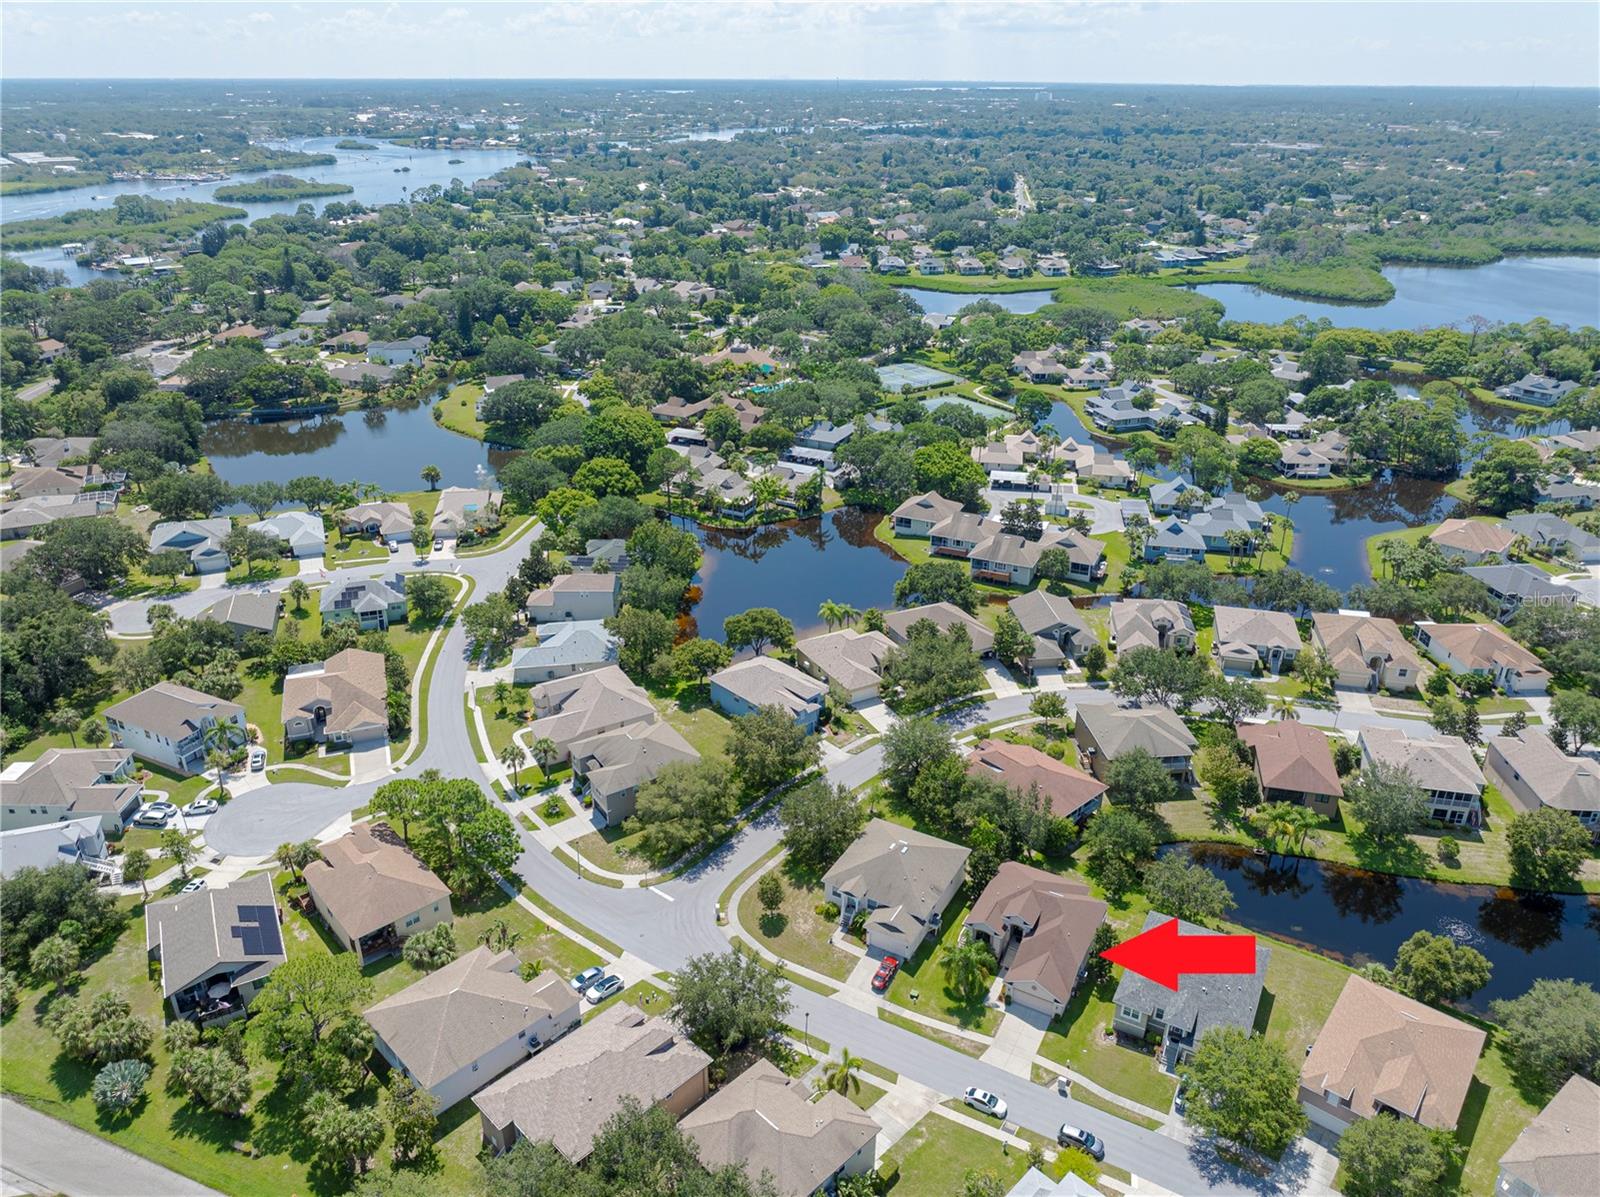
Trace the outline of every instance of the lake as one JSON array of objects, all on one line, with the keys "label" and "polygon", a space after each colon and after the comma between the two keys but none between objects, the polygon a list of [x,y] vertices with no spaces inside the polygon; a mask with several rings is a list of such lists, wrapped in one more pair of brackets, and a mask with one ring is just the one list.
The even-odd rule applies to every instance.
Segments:
[{"label": "lake", "polygon": [[1397,948],[1419,929],[1447,936],[1484,954],[1494,967],[1490,983],[1461,1006],[1483,1015],[1493,999],[1518,997],[1537,979],[1571,978],[1593,985],[1600,984],[1600,902],[1581,896],[1526,895],[1504,888],[1446,884],[1380,874],[1304,859],[1256,856],[1248,849],[1230,845],[1191,844],[1177,847],[1225,881],[1238,906],[1228,918],[1244,927],[1294,943],[1355,967],[1374,961],[1392,965]]},{"label": "lake", "polygon": [[514,454],[490,450],[480,442],[452,432],[434,422],[431,405],[420,403],[407,408],[394,407],[298,420],[255,424],[236,420],[209,423],[204,430],[201,447],[215,473],[231,484],[286,480],[301,475],[322,475],[338,481],[370,482],[387,491],[402,492],[425,488],[419,473],[426,464],[438,465],[443,475],[441,486],[478,486]]},{"label": "lake", "polygon": [[1054,300],[1053,290],[1010,292],[945,292],[907,286],[898,288],[902,294],[912,299],[925,313],[954,315],[970,304],[986,300],[992,302],[1013,313],[1026,314],[1034,312]]},{"label": "lake", "polygon": [[1524,323],[1540,315],[1559,325],[1600,327],[1600,257],[1574,256],[1511,257],[1478,267],[1390,266],[1381,271],[1397,289],[1393,299],[1380,305],[1333,303],[1281,296],[1253,286],[1222,283],[1200,284],[1191,289],[1224,303],[1228,319],[1273,324],[1301,316],[1330,319],[1335,325],[1384,330],[1460,325],[1475,314],[1497,323]]},{"label": "lake", "polygon": [[822,601],[831,599],[860,609],[893,607],[893,588],[904,572],[905,562],[872,534],[883,514],[845,508],[817,518],[789,521],[751,530],[727,531],[705,528],[678,516],[673,523],[693,530],[702,543],[705,555],[696,582],[700,595],[684,626],[684,635],[722,639],[724,618],[756,607],[773,607],[790,620],[801,633],[825,630],[817,614]]}]

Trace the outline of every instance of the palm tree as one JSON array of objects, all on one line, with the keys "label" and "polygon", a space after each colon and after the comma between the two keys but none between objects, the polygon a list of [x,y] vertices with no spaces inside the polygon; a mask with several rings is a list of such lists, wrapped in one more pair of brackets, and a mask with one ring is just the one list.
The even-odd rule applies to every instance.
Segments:
[{"label": "palm tree", "polygon": [[1272,843],[1274,850],[1294,836],[1298,828],[1293,812],[1296,808],[1292,804],[1280,801],[1267,804],[1257,809],[1251,817],[1251,821],[1266,839]]},{"label": "palm tree", "polygon": [[501,765],[512,771],[514,788],[520,791],[520,768],[526,763],[527,754],[520,746],[514,743],[508,743],[498,756]]},{"label": "palm tree", "polygon": [[285,592],[288,598],[292,601],[297,612],[303,610],[305,602],[310,598],[310,589],[306,582],[297,577],[288,584]]},{"label": "palm tree", "polygon": [[865,1064],[861,1057],[856,1057],[846,1048],[842,1048],[840,1058],[836,1061],[829,1061],[823,1066],[822,1083],[824,1089],[847,1097],[860,1091],[861,1084],[857,1071]]},{"label": "palm tree", "polygon": [[438,466],[430,464],[424,466],[421,471],[421,477],[428,485],[430,491],[434,491],[442,477],[442,472]]},{"label": "palm tree", "polygon": [[208,766],[215,771],[217,779],[217,789],[220,799],[225,802],[229,800],[229,794],[226,788],[225,775],[225,770],[228,760],[227,756],[221,749],[213,749],[207,753],[206,760]]},{"label": "palm tree", "polygon": [[67,733],[72,747],[76,748],[76,732],[83,719],[82,712],[63,700],[50,709],[48,719],[53,731]]},{"label": "palm tree", "polygon": [[1249,532],[1243,529],[1230,529],[1225,535],[1231,561],[1231,568],[1237,570],[1238,560],[1241,555],[1247,554],[1251,544],[1251,536]]},{"label": "palm tree", "polygon": [[842,620],[843,604],[833,600],[829,599],[823,601],[819,607],[818,614],[830,631],[834,630]]},{"label": "palm tree", "polygon": [[530,746],[533,757],[542,771],[548,773],[550,763],[556,759],[559,750],[554,741],[547,737],[541,737],[534,740]]},{"label": "palm tree", "polygon": [[1301,805],[1295,805],[1285,817],[1289,827],[1289,838],[1296,848],[1296,855],[1303,856],[1308,840],[1314,839],[1314,832],[1321,820],[1313,810]]},{"label": "palm tree", "polygon": [[[244,729],[229,721],[217,721],[206,727],[202,734],[202,744],[207,752],[207,762],[217,769],[219,790],[223,784],[223,771],[234,750],[246,742],[247,736]],[[220,764],[213,761],[214,755],[221,758]]]},{"label": "palm tree", "polygon": [[1261,531],[1257,543],[1258,548],[1257,559],[1257,570],[1259,571],[1264,560],[1264,554],[1270,542],[1273,531],[1279,526],[1277,517],[1270,512],[1263,514]]},{"label": "palm tree", "polygon": [[988,976],[993,967],[993,957],[986,944],[975,938],[969,938],[945,954],[944,967],[950,986],[959,997],[968,1002],[976,1001],[987,987]]},{"label": "palm tree", "polygon": [[751,486],[751,491],[757,510],[770,507],[786,496],[788,492],[783,482],[770,475],[764,475],[754,480]]},{"label": "palm tree", "polygon": [[1294,698],[1288,695],[1279,695],[1271,702],[1271,712],[1281,720],[1296,720],[1298,716],[1298,709]]},{"label": "palm tree", "polygon": [[510,927],[504,919],[495,919],[478,937],[478,943],[497,953],[511,949],[520,939],[521,932]]}]

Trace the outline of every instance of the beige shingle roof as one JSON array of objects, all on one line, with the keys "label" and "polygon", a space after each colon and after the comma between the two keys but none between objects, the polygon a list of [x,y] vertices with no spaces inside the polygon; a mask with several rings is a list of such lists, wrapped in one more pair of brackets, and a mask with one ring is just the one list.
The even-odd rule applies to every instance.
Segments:
[{"label": "beige shingle roof", "polygon": [[731,665],[711,675],[708,680],[711,685],[720,687],[754,707],[776,706],[792,715],[799,715],[820,707],[825,684],[785,663],[769,656],[757,656]]},{"label": "beige shingle roof", "polygon": [[12,780],[0,785],[5,801],[11,804],[61,806],[76,814],[120,812],[143,785],[134,779],[101,781],[131,768],[131,754],[127,749],[101,748],[97,749],[49,749]]},{"label": "beige shingle roof", "polygon": [[1482,623],[1462,624],[1419,624],[1419,631],[1425,631],[1430,643],[1437,643],[1467,669],[1493,671],[1503,668],[1514,670],[1525,677],[1549,676],[1538,657],[1513,639],[1499,625]]},{"label": "beige shingle roof", "polygon": [[1237,730],[1240,740],[1254,750],[1262,784],[1268,788],[1342,797],[1342,785],[1333,760],[1327,737],[1323,732],[1293,720],[1264,724],[1240,724]]},{"label": "beige shingle roof", "polygon": [[974,651],[980,654],[992,651],[995,636],[985,625],[952,604],[943,601],[885,613],[885,625],[891,638],[904,643],[912,625],[921,620],[930,620],[943,631],[957,625],[964,627],[968,632]]},{"label": "beige shingle roof", "polygon": [[322,859],[307,865],[303,874],[319,908],[325,908],[351,936],[364,936],[449,896],[449,888],[406,848],[386,824],[362,824],[349,834],[322,846]]},{"label": "beige shingle roof", "polygon": [[212,721],[221,722],[244,716],[243,707],[173,682],[161,682],[106,709],[104,715],[127,725],[164,736],[173,741],[185,739]]},{"label": "beige shingle roof", "polygon": [[1600,1192],[1600,1087],[1580,1075],[1572,1076],[1547,1106],[1526,1126],[1500,1160],[1501,1170],[1548,1197],[1587,1197]]},{"label": "beige shingle roof", "polygon": [[1062,1002],[1067,1000],[1092,946],[1094,934],[1107,915],[1107,903],[1092,897],[1086,885],[1011,860],[1003,864],[975,903],[966,921],[1001,931],[1008,916],[1033,928],[1017,947],[1006,975],[1009,981],[1034,981]]},{"label": "beige shingle roof", "polygon": [[595,1135],[629,1095],[649,1108],[672,1094],[709,1065],[711,1059],[686,1039],[666,1018],[648,1016],[631,1005],[619,1002],[474,1096],[473,1101],[485,1118],[498,1129],[514,1124],[520,1136],[536,1141],[549,1139],[568,1160],[576,1164],[589,1156]]},{"label": "beige shingle roof", "polygon": [[1412,737],[1397,728],[1367,727],[1360,732],[1359,741],[1364,750],[1375,760],[1407,770],[1415,781],[1426,790],[1480,794],[1485,782],[1472,750],[1462,738],[1453,736]]},{"label": "beige shingle roof", "polygon": [[532,688],[530,696],[535,714],[533,737],[548,737],[564,750],[575,741],[617,727],[640,721],[654,722],[658,715],[647,694],[615,665],[539,684]]},{"label": "beige shingle roof", "polygon": [[1214,639],[1217,644],[1241,643],[1257,649],[1263,646],[1297,650],[1300,644],[1299,633],[1294,619],[1285,612],[1217,605],[1214,609]]},{"label": "beige shingle roof", "polygon": [[860,837],[846,849],[824,876],[825,884],[864,899],[869,898],[881,908],[875,913],[890,921],[904,916],[926,924],[936,912],[937,901],[963,871],[971,849],[879,819],[870,820]]},{"label": "beige shingle roof", "polygon": [[315,708],[324,707],[329,711],[325,726],[328,732],[343,732],[359,727],[387,724],[387,689],[384,657],[380,653],[347,648],[316,666],[298,667],[306,671],[293,670],[284,678],[280,718],[284,723],[297,716],[309,717]]},{"label": "beige shingle roof", "polygon": [[1339,670],[1359,670],[1368,668],[1368,663],[1375,658],[1391,661],[1416,671],[1421,669],[1421,660],[1393,621],[1382,617],[1319,612],[1312,615],[1315,636],[1321,643],[1332,665]]},{"label": "beige shingle roof", "polygon": [[[1590,758],[1567,756],[1543,733],[1529,727],[1517,735],[1496,736],[1488,740],[1486,766],[1502,773],[1508,769],[1525,783],[1543,804],[1574,813],[1600,810],[1600,765]],[[1520,806],[1526,805],[1515,788],[1507,786],[1505,795]]]},{"label": "beige shingle roof", "polygon": [[988,778],[1024,795],[1035,785],[1055,817],[1071,817],[1106,791],[1107,786],[1092,776],[1029,746],[994,740],[985,740],[978,743],[966,762],[968,776]]},{"label": "beige shingle roof", "polygon": [[1466,519],[1447,519],[1429,536],[1429,540],[1440,546],[1476,553],[1504,553],[1515,539],[1515,533],[1505,527],[1485,521]]},{"label": "beige shingle roof", "polygon": [[1353,1112],[1365,1118],[1376,1113],[1380,1103],[1431,1128],[1454,1129],[1486,1039],[1484,1032],[1442,1012],[1356,976],[1350,976],[1306,1058],[1301,1071],[1301,1084],[1312,1093],[1333,1092],[1346,1099]]},{"label": "beige shingle roof", "polygon": [[782,1197],[809,1197],[882,1129],[871,1116],[842,1095],[828,1091],[811,1103],[806,1087],[763,1058],[682,1119],[681,1129],[695,1140],[702,1163],[711,1169],[742,1163],[752,1178],[768,1172]]},{"label": "beige shingle roof", "polygon": [[566,981],[551,971],[527,983],[519,977],[520,961],[512,951],[492,952],[487,946],[480,946],[368,1009],[364,1016],[417,1083],[426,1089],[449,1077],[547,1017],[576,1021],[578,998]]},{"label": "beige shingle roof", "polygon": [[796,650],[831,680],[851,692],[875,686],[881,681],[880,669],[884,658],[893,645],[884,633],[873,631],[858,633],[851,628],[807,638],[797,643]]}]

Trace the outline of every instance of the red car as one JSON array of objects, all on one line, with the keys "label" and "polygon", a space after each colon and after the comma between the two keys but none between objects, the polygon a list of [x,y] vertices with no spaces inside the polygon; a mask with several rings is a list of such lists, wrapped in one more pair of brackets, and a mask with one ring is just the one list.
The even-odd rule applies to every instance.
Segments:
[{"label": "red car", "polygon": [[871,982],[871,988],[876,992],[882,993],[886,991],[893,979],[900,966],[900,961],[892,956],[886,956],[882,961]]}]

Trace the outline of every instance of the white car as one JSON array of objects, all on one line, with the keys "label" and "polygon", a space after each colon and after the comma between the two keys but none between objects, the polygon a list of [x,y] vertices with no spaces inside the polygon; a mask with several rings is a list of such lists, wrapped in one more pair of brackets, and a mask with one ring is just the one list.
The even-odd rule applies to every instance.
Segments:
[{"label": "white car", "polygon": [[149,827],[164,827],[171,818],[178,813],[178,807],[168,802],[158,801],[149,804],[139,811],[134,820],[137,825]]},{"label": "white car", "polygon": [[186,894],[195,892],[205,889],[205,880],[197,878],[189,882],[180,890],[180,894]]},{"label": "white car", "polygon": [[986,1090],[972,1086],[965,1091],[963,1098],[967,1105],[981,1112],[1003,1120],[1008,1112],[1008,1106],[1002,1098]]},{"label": "white car", "polygon": [[208,798],[199,798],[186,805],[183,809],[184,816],[203,816],[215,813],[220,807],[216,800]]},{"label": "white car", "polygon": [[249,766],[251,771],[260,772],[264,770],[267,762],[267,754],[265,748],[256,747],[249,750]]}]

